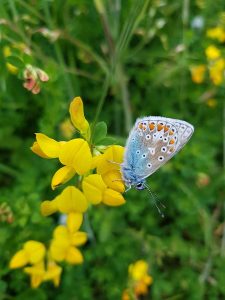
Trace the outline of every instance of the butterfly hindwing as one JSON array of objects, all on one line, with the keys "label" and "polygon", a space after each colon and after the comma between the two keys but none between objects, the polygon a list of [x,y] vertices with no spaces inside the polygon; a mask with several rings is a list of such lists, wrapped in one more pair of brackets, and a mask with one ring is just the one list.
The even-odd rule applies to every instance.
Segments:
[{"label": "butterfly hindwing", "polygon": [[133,170],[135,177],[143,179],[149,176],[174,156],[187,142],[190,138],[194,130],[193,126],[187,122],[174,119],[159,117],[145,117],[136,121],[135,125],[130,134],[127,142],[124,161],[124,165]]}]

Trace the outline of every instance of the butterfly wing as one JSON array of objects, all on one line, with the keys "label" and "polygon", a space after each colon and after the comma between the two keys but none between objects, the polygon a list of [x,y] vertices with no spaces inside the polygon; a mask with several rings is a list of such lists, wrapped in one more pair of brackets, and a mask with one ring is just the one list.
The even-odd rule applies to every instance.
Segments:
[{"label": "butterfly wing", "polygon": [[[134,127],[131,132],[127,141],[125,154],[123,163],[125,170],[128,169],[132,170],[133,174],[136,179],[143,179],[149,176],[169,160],[180,150],[181,150],[191,137],[194,131],[194,127],[185,121],[161,117],[145,117],[137,120]],[[126,177],[126,173],[124,177]]]}]

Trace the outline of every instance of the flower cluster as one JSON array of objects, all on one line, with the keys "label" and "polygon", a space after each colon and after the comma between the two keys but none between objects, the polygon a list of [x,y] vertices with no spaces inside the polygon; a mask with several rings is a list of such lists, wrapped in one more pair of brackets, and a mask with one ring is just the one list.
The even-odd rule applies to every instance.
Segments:
[{"label": "flower cluster", "polygon": [[[23,267],[28,264],[32,266],[24,267],[24,271],[31,276],[31,283],[32,287],[38,287],[42,281],[52,280],[56,287],[59,283],[62,268],[56,263],[65,262],[74,265],[83,263],[83,256],[78,247],[84,244],[88,238],[86,233],[79,230],[82,225],[85,213],[88,209],[90,205],[95,205],[104,204],[110,206],[120,206],[126,202],[122,194],[125,189],[121,176],[119,168],[119,164],[123,161],[123,156],[124,148],[118,145],[106,146],[103,144],[107,131],[101,129],[107,125],[102,122],[97,123],[92,135],[90,126],[84,115],[83,103],[80,97],[76,97],[71,103],[69,109],[71,121],[79,137],[66,141],[57,141],[42,133],[36,133],[36,139],[31,148],[34,153],[43,158],[50,159],[58,159],[62,165],[55,173],[52,177],[51,186],[53,190],[66,183],[74,177],[76,178],[76,186],[72,184],[67,185],[53,200],[46,200],[41,203],[41,212],[44,217],[58,212],[66,216],[66,224],[57,226],[54,231],[53,237],[47,250],[42,243],[34,241],[29,241],[25,243],[23,249],[17,252],[13,257],[10,263],[10,268],[16,268]],[[45,267],[45,260],[47,263]]]},{"label": "flower cluster", "polygon": [[209,76],[209,79],[213,85],[218,86],[222,85],[224,83],[225,75],[225,57],[221,49],[220,45],[225,42],[225,29],[221,26],[216,26],[218,27],[211,28],[207,30],[206,35],[209,39],[214,40],[219,45],[211,44],[205,49],[205,58],[206,64],[195,65],[191,67],[191,71],[192,81],[198,84],[203,83]]},{"label": "flower cluster", "polygon": [[138,299],[143,296],[148,294],[148,289],[151,284],[152,284],[153,280],[153,279],[148,273],[148,271],[149,267],[147,262],[143,260],[138,260],[133,264],[129,265],[128,274],[129,272],[128,287],[128,288],[124,290],[122,297],[122,300],[125,300]]},{"label": "flower cluster", "polygon": [[41,89],[40,84],[42,82],[46,82],[50,79],[49,78],[46,72],[45,72],[41,69],[28,64],[28,66],[27,64],[23,73],[23,77],[25,81],[23,85],[27,90],[32,92],[33,94],[37,94],[39,93]]},{"label": "flower cluster", "polygon": [[[34,66],[23,61],[23,56],[25,55],[30,56],[31,52],[30,50],[25,44],[21,43],[17,43],[11,46],[5,46],[3,49],[3,54],[7,61],[6,66],[8,70],[11,74],[18,75],[18,77],[23,79],[24,80],[23,87],[34,94],[38,94],[40,92],[41,88],[41,84],[42,82],[46,82],[50,79],[46,72],[41,69]],[[14,56],[14,52],[18,54]]]},{"label": "flower cluster", "polygon": [[44,281],[53,281],[54,285],[58,286],[60,282],[60,276],[63,269],[58,265],[48,256],[47,267],[45,264],[44,258],[46,254],[46,248],[42,243],[35,241],[30,240],[24,244],[22,249],[17,252],[12,258],[10,262],[10,268],[14,269],[24,267],[24,272],[30,275],[31,279],[31,287],[36,288]]}]

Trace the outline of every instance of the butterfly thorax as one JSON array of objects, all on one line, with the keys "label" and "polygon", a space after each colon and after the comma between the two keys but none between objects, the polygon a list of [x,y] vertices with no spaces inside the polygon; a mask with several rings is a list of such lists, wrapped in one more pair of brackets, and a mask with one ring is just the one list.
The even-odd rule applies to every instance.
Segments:
[{"label": "butterfly thorax", "polygon": [[128,167],[127,167],[122,164],[121,166],[121,170],[123,181],[124,181],[126,186],[130,188],[130,187],[134,186],[136,189],[141,190],[145,189],[145,180],[142,179],[135,175],[135,174],[134,170],[132,166]]}]

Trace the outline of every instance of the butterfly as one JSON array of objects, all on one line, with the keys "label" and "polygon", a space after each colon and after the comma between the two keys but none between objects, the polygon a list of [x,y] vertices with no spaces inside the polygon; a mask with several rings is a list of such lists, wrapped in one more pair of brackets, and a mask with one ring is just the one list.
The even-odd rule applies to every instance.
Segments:
[{"label": "butterfly", "polygon": [[122,179],[129,190],[133,185],[137,190],[141,190],[147,188],[151,194],[151,192],[146,182],[146,178],[153,174],[157,170],[181,150],[191,137],[194,131],[194,127],[190,123],[180,120],[162,117],[151,116],[137,119],[135,124],[129,135],[126,144],[123,162],[120,167],[121,169]]}]

